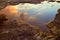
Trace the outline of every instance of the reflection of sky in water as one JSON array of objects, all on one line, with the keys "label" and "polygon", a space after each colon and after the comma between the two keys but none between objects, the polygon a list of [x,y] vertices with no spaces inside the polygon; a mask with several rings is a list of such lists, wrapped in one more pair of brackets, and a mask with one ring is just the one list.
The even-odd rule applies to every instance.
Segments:
[{"label": "reflection of sky in water", "polygon": [[[52,3],[50,2],[50,3],[47,3],[47,2],[42,2],[42,4],[28,4],[27,2],[26,4],[23,5],[22,4],[20,4],[15,7],[18,7],[18,12],[24,12],[24,13],[27,13],[28,18],[30,18],[30,16],[32,16],[36,18],[33,18],[33,21],[32,20],[29,20],[30,22],[32,22],[34,25],[37,24],[38,25],[46,23],[52,20],[55,17],[56,14],[58,9],[60,8],[60,3],[56,3],[56,2]],[[27,20],[28,20],[28,19]]]}]

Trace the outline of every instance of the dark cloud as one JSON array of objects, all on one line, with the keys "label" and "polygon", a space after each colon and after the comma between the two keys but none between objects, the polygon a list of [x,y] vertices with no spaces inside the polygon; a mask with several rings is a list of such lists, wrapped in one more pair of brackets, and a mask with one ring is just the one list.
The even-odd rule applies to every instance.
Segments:
[{"label": "dark cloud", "polygon": [[33,4],[39,3],[45,0],[0,0],[0,10],[4,8],[8,5],[16,5],[22,3],[35,3]]},{"label": "dark cloud", "polygon": [[36,4],[41,2],[45,0],[12,0],[9,2],[11,5],[15,5],[21,3],[32,3]]},{"label": "dark cloud", "polygon": [[60,2],[59,0],[7,0],[7,2],[11,5],[16,5],[20,3],[31,3],[36,4],[40,3],[44,1],[55,2],[55,1]]},{"label": "dark cloud", "polygon": [[[54,0],[0,0],[0,10],[4,8],[8,5],[17,5],[21,3],[28,3],[37,4],[43,2],[41,1],[45,1],[54,2]],[[56,1],[59,2],[60,2],[59,0]]]}]

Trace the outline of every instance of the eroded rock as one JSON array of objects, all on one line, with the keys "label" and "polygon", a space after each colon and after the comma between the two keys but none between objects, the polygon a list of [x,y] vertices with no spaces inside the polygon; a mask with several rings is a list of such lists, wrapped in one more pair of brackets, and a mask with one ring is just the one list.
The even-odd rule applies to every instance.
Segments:
[{"label": "eroded rock", "polygon": [[49,27],[50,32],[58,38],[58,40],[60,40],[59,37],[60,39],[60,9],[59,9],[57,14],[54,20],[48,24],[48,29]]}]

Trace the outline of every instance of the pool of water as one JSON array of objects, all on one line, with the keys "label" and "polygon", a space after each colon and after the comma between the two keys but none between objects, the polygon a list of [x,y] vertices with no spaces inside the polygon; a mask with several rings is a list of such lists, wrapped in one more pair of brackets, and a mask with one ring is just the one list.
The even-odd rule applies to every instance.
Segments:
[{"label": "pool of water", "polygon": [[23,13],[24,15],[24,17],[25,21],[26,21],[32,25],[39,27],[40,27],[40,29],[44,30],[44,31],[48,29],[46,26],[46,24],[54,19],[56,14],[57,14],[57,11],[60,7],[60,3],[52,2],[47,3],[49,2],[43,2],[39,4],[31,4],[27,3],[23,4],[21,3],[18,5],[12,6],[8,6],[4,9],[1,11],[0,12],[0,13],[7,14],[7,15],[9,18],[9,19],[13,20],[17,18],[20,19],[21,15],[20,17],[20,13]]},{"label": "pool of water", "polygon": [[52,3],[48,3],[36,4],[29,4],[27,3],[23,5],[21,4],[17,5],[18,9],[18,12],[21,12],[26,13],[25,17],[26,15],[26,20],[31,24],[37,26],[38,26],[42,29],[44,29],[42,30],[46,29],[46,23],[48,23],[48,22],[53,20],[54,19],[56,14],[57,14],[57,11],[60,7],[60,3],[56,3],[55,1],[54,3],[50,2]]}]

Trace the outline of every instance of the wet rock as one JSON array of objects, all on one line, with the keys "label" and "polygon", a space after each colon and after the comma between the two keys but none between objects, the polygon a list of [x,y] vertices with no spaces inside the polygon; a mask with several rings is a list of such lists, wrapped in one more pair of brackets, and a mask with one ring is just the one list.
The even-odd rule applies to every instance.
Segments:
[{"label": "wet rock", "polygon": [[[58,9],[58,12],[54,20],[48,24],[48,29],[49,27],[50,33],[51,33],[55,36],[57,36],[54,38],[59,38],[60,37],[60,9]],[[59,39],[59,40],[60,40],[60,39]]]},{"label": "wet rock", "polygon": [[[18,28],[18,26],[15,28],[11,28],[7,30],[8,29],[6,29],[0,33],[0,40],[33,40],[37,39],[38,38],[36,37],[41,35],[41,33],[40,29],[34,26],[32,26],[28,24],[21,24]],[[13,27],[13,26],[12,25],[12,27]],[[35,37],[35,35],[36,35],[36,36]]]}]

